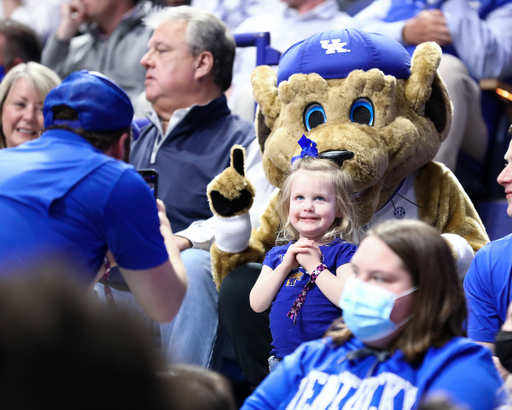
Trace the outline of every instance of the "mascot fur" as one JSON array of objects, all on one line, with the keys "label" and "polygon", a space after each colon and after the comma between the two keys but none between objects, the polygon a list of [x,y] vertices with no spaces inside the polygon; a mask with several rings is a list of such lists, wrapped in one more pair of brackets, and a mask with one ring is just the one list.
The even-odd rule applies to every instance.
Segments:
[{"label": "mascot fur", "polygon": [[[451,246],[461,277],[465,274],[476,251],[489,241],[481,220],[464,190],[450,170],[441,164],[432,161],[450,128],[452,108],[445,85],[437,72],[442,53],[440,47],[434,43],[425,43],[417,47],[412,58],[399,43],[381,35],[350,29],[317,34],[291,47],[281,58],[277,74],[268,66],[257,67],[252,74],[253,93],[258,105],[256,130],[262,153],[264,173],[271,184],[279,188],[283,175],[291,167],[291,158],[300,154],[301,148],[297,142],[303,134],[316,143],[320,157],[332,157],[353,177],[361,236],[370,227],[387,219],[398,218],[419,219],[438,229]],[[275,209],[277,194],[270,198],[269,205],[261,218],[261,226],[251,232],[249,211],[254,193],[251,183],[244,177],[244,153],[240,147],[232,149],[232,165],[212,181],[208,188],[210,204],[217,221],[216,242],[211,249],[214,280],[218,287],[227,274],[240,265],[250,262],[262,262],[267,251],[274,246],[280,224]]]}]

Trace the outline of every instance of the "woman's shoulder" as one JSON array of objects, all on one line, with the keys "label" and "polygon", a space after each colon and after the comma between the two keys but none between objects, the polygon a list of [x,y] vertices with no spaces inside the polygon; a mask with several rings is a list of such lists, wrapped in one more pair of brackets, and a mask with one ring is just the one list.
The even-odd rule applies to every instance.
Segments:
[{"label": "woman's shoulder", "polygon": [[454,337],[442,346],[438,347],[431,347],[427,352],[426,357],[450,357],[462,354],[480,354],[492,356],[490,350],[466,337]]},{"label": "woman's shoulder", "polygon": [[454,371],[456,367],[461,366],[468,371],[476,371],[480,368],[493,367],[494,369],[491,351],[487,348],[465,337],[454,337],[442,346],[438,347],[431,347],[427,352],[423,360],[422,368],[426,369],[430,369],[429,372],[443,372],[447,370]]}]

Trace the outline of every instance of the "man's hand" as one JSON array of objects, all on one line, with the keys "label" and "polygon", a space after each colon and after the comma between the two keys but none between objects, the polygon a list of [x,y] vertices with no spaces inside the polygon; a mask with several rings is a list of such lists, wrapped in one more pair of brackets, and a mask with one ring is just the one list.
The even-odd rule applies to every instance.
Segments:
[{"label": "man's hand", "polygon": [[78,0],[73,0],[68,3],[63,3],[61,6],[61,21],[59,26],[55,34],[57,39],[63,41],[70,41],[76,34],[80,26],[85,20],[84,5]]},{"label": "man's hand", "polygon": [[180,252],[186,249],[192,248],[192,244],[190,240],[181,236],[175,235],[173,235],[174,242],[175,242]]},{"label": "man's hand", "polygon": [[166,242],[172,240],[180,252],[184,250],[192,247],[192,243],[187,239],[183,237],[174,235],[169,221],[167,217],[166,210],[165,206],[162,200],[157,199],[157,204],[158,214],[160,221],[160,230],[163,237]]},{"label": "man's hand", "polygon": [[407,44],[417,45],[427,41],[431,41],[435,42],[441,46],[447,45],[452,43],[452,38],[443,13],[439,10],[435,9],[436,10],[424,10],[422,11],[412,19],[408,20],[403,29],[402,37]]}]

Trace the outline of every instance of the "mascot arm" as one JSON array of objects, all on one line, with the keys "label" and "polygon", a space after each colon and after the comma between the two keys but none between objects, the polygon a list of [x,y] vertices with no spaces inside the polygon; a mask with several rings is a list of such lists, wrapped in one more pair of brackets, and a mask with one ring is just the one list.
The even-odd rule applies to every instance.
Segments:
[{"label": "mascot arm", "polygon": [[460,277],[464,276],[475,253],[489,241],[486,231],[475,208],[459,182],[450,170],[440,163],[430,162],[420,170],[416,183],[416,193],[419,207],[419,215],[421,220],[437,228],[450,245],[456,258]]},{"label": "mascot arm", "polygon": [[260,219],[261,226],[253,231],[251,236],[251,224],[249,212],[254,200],[255,190],[252,184],[245,176],[245,151],[243,147],[236,145],[231,150],[231,165],[215,178],[207,187],[207,193],[211,209],[215,219],[215,242],[211,249],[213,276],[218,287],[224,277],[232,270],[245,263],[252,262],[261,262],[267,250],[274,244],[275,237],[271,232],[277,232],[278,226],[275,222],[279,219],[273,213],[276,197],[272,198],[268,207]]},{"label": "mascot arm", "polygon": [[214,243],[211,249],[212,271],[213,278],[218,288],[227,274],[236,268],[246,263],[253,262],[262,262],[266,253],[275,245],[276,233],[279,229],[279,220],[275,212],[277,201],[277,192],[270,199],[269,205],[259,220],[261,224],[257,229],[253,229],[247,247],[239,252],[228,252],[220,250],[220,242]]}]

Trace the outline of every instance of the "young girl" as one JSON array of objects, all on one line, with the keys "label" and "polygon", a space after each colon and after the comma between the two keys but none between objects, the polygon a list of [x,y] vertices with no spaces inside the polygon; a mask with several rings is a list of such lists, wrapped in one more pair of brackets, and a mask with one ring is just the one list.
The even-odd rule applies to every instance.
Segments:
[{"label": "young girl", "polygon": [[272,248],[266,256],[261,273],[250,294],[250,305],[255,312],[263,312],[272,304],[270,315],[270,326],[273,350],[269,359],[270,372],[283,357],[293,352],[301,343],[322,337],[332,322],[342,314],[338,304],[344,284],[344,278],[350,274],[349,262],[357,247],[341,239],[340,235],[348,239],[353,229],[355,217],[351,199],[352,185],[349,176],[332,161],[305,156],[294,163],[280,191],[280,203],[278,211],[282,228],[278,238],[289,243]]}]

